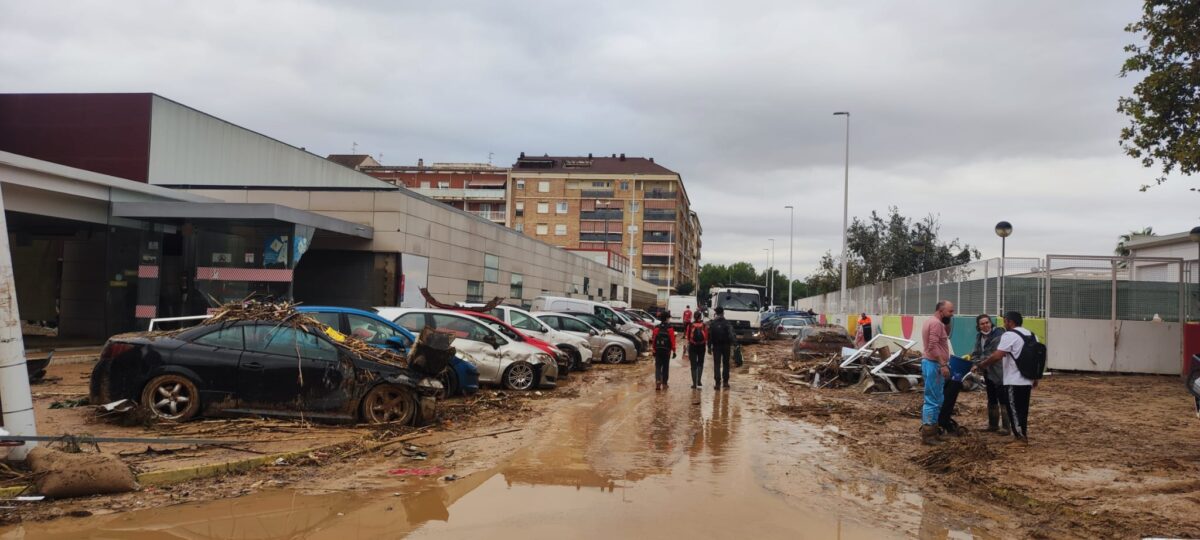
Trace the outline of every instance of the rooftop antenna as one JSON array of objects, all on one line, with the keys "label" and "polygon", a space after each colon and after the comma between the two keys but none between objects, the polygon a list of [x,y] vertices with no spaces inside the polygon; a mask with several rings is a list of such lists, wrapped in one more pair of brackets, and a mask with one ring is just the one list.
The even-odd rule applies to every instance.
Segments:
[{"label": "rooftop antenna", "polygon": [[494,153],[493,152],[489,152],[488,156],[488,164],[491,165],[492,165],[493,157]]},{"label": "rooftop antenna", "polygon": [[384,163],[384,158],[383,160],[384,155],[382,152],[378,154],[378,160],[380,164]]},{"label": "rooftop antenna", "polygon": [[352,150],[351,154],[357,154],[357,142],[352,142]]}]

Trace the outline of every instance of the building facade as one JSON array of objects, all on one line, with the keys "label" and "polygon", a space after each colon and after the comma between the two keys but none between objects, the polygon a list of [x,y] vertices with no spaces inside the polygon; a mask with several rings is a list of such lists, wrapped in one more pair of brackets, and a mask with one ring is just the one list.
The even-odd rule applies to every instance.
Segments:
[{"label": "building facade", "polygon": [[378,179],[397,185],[504,226],[508,225],[506,206],[506,191],[508,168],[481,163],[433,163],[427,167],[420,158],[416,165],[383,165],[366,160],[345,158],[365,157],[369,160],[370,156],[353,156],[331,155],[328,159],[354,163],[353,168]]},{"label": "building facade", "polygon": [[698,215],[692,210],[681,176],[649,158],[620,155],[563,157],[559,156],[530,157],[522,153],[509,172],[508,196],[511,226],[527,235],[554,245],[570,249],[611,251],[628,257],[637,276],[657,286],[660,304],[683,282],[697,284],[702,232]]}]

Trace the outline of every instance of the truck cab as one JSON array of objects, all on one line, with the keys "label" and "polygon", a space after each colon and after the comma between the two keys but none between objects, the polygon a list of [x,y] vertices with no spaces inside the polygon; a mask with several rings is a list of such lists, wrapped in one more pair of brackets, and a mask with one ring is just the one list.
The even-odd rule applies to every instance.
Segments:
[{"label": "truck cab", "polygon": [[720,306],[724,311],[724,316],[733,327],[739,342],[756,342],[762,339],[760,319],[761,319],[762,298],[758,290],[748,288],[728,287],[712,287],[710,291],[710,301],[709,306],[714,309]]}]

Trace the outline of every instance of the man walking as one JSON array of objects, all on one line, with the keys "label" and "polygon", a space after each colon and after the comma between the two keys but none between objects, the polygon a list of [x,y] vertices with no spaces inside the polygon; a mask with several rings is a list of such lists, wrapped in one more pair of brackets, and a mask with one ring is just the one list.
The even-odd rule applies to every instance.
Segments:
[{"label": "man walking", "polygon": [[687,343],[692,380],[692,389],[697,390],[701,389],[703,365],[706,346],[708,342],[708,330],[703,322],[701,312],[696,312],[692,323],[685,328],[685,339]]},{"label": "man walking", "polygon": [[732,325],[724,317],[724,308],[719,306],[714,309],[714,318],[709,325],[708,344],[708,350],[712,355],[714,363],[714,389],[729,388],[730,368],[730,357],[731,347],[736,339]]},{"label": "man walking", "polygon": [[[1008,411],[1014,442],[1028,444],[1028,415],[1032,388],[1036,387],[1037,381],[1026,376],[1018,365],[1018,361],[1026,348],[1033,348],[1038,341],[1037,337],[1029,330],[1023,327],[1023,317],[1019,312],[1011,311],[1004,314],[1004,324],[1006,331],[1002,336],[995,352],[979,365],[983,369],[997,362],[1002,362],[1004,391],[1008,400]],[[1041,376],[1038,371],[1030,377]]]},{"label": "man walking", "polygon": [[654,327],[652,338],[653,350],[655,358],[655,371],[656,391],[668,388],[669,366],[670,360],[677,356],[676,345],[676,337],[674,329],[669,326],[669,312],[662,312],[659,318],[660,324]]},{"label": "man walking", "polygon": [[953,303],[947,300],[941,300],[936,304],[934,314],[923,324],[922,335],[924,354],[922,361],[922,376],[924,384],[924,402],[922,410],[922,425],[920,431],[923,444],[932,445],[940,443],[939,435],[940,431],[937,424],[944,398],[943,393],[945,382],[949,377],[949,328],[955,309]]}]

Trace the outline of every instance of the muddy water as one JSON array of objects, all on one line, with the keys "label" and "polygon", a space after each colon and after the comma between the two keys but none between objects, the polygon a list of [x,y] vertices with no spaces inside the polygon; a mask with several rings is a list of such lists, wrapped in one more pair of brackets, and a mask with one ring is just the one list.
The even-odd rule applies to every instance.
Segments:
[{"label": "muddy water", "polygon": [[489,470],[455,481],[378,478],[374,483],[390,489],[369,492],[310,494],[287,490],[262,492],[244,497],[87,518],[27,524],[0,531],[0,538],[243,539],[302,538],[310,539],[411,538],[804,538],[971,537],[939,517],[944,513],[880,474],[850,465],[815,427],[770,415],[770,397],[747,377],[734,380],[734,390],[717,392],[710,385],[698,393],[688,388],[687,369],[675,364],[672,375],[674,384],[667,392],[655,392],[647,366],[627,381],[592,390],[548,416],[545,434]]}]

